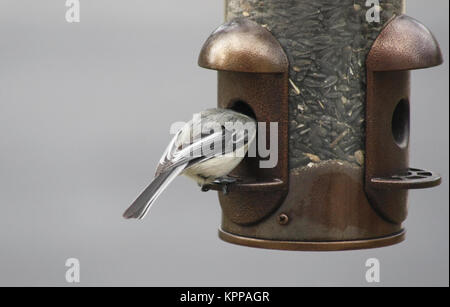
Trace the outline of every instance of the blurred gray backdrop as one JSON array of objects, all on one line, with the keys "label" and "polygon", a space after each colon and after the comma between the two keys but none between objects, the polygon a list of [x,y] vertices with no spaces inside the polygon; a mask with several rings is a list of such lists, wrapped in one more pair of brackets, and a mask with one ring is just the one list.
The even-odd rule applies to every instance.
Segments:
[{"label": "blurred gray backdrop", "polygon": [[411,165],[439,171],[444,177],[443,185],[435,189],[411,192],[407,240],[400,245],[374,250],[328,253],[291,252],[254,249],[227,244],[217,239],[217,229],[220,223],[220,212],[216,192],[201,193],[193,182],[181,177],[161,197],[148,218],[141,222],[124,221],[121,217],[123,211],[153,176],[154,167],[169,139],[169,127],[174,121],[190,119],[192,112],[216,106],[216,72],[198,68],[196,60],[204,40],[223,20],[223,0],[159,1],[137,0],[81,0],[81,24],[70,24],[65,21],[65,0],[0,0],[0,286],[28,286],[65,285],[66,259],[74,256],[81,261],[81,285],[191,286],[365,286],[365,260],[374,256],[381,261],[381,286],[449,286],[449,93],[448,88],[449,0],[407,0],[408,14],[420,20],[432,30],[440,42],[446,58],[446,64],[437,68],[413,72]]}]

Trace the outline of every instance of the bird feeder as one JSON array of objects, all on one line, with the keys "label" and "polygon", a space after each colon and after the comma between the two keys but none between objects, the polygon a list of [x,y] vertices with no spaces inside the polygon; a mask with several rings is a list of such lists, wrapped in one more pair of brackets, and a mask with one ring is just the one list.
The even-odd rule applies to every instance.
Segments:
[{"label": "bird feeder", "polygon": [[409,167],[410,70],[431,67],[442,63],[441,51],[433,35],[420,23],[404,14],[404,0],[385,0],[378,6],[366,6],[366,1],[290,0],[226,0],[226,22],[211,35],[203,46],[199,59],[199,66],[218,71],[218,107],[233,109],[253,117],[260,123],[278,122],[278,162],[275,168],[259,168],[260,157],[247,157],[232,173],[238,180],[224,194],[220,185],[210,187],[219,191],[219,198],[223,214],[219,236],[227,242],[260,248],[298,250],[342,250],[381,247],[404,241],[405,231],[402,225],[407,215],[407,195],[409,189],[429,188],[440,184],[441,176],[429,171]]}]

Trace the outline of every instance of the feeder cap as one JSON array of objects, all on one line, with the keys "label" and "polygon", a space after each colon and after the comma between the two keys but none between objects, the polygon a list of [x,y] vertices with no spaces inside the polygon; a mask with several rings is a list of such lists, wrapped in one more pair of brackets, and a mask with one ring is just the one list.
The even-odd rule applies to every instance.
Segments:
[{"label": "feeder cap", "polygon": [[198,62],[199,66],[209,69],[224,71],[244,72],[253,73],[283,73],[288,71],[289,63],[286,55],[282,47],[273,35],[266,29],[257,23],[245,18],[238,18],[224,24],[214,31],[205,43],[201,51]]},{"label": "feeder cap", "polygon": [[402,15],[395,18],[387,24],[375,41],[367,58],[367,68],[373,71],[399,71],[419,69],[431,67],[439,65],[443,63],[443,59],[441,50],[437,41],[431,32],[422,24],[416,20],[406,15]]}]

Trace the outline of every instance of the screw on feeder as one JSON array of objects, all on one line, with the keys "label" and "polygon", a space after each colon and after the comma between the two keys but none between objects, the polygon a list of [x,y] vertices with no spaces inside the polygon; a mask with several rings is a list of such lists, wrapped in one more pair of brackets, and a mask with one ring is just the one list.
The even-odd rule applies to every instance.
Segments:
[{"label": "screw on feeder", "polygon": [[283,226],[288,224],[289,220],[289,218],[287,214],[283,213],[278,216],[278,223]]}]

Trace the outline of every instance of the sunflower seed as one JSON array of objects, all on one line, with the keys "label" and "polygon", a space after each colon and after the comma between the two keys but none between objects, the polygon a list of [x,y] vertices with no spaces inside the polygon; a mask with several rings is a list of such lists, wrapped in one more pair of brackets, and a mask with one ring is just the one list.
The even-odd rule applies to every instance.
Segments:
[{"label": "sunflower seed", "polygon": [[358,166],[364,166],[364,155],[365,85],[365,59],[375,39],[391,16],[402,13],[404,0],[388,0],[380,1],[381,9],[381,23],[367,23],[365,16],[367,11],[365,0],[226,0],[227,20],[244,17],[254,20],[269,29],[279,41],[286,53],[290,62],[289,98],[290,142],[290,169],[310,165],[328,160],[343,160]]}]

